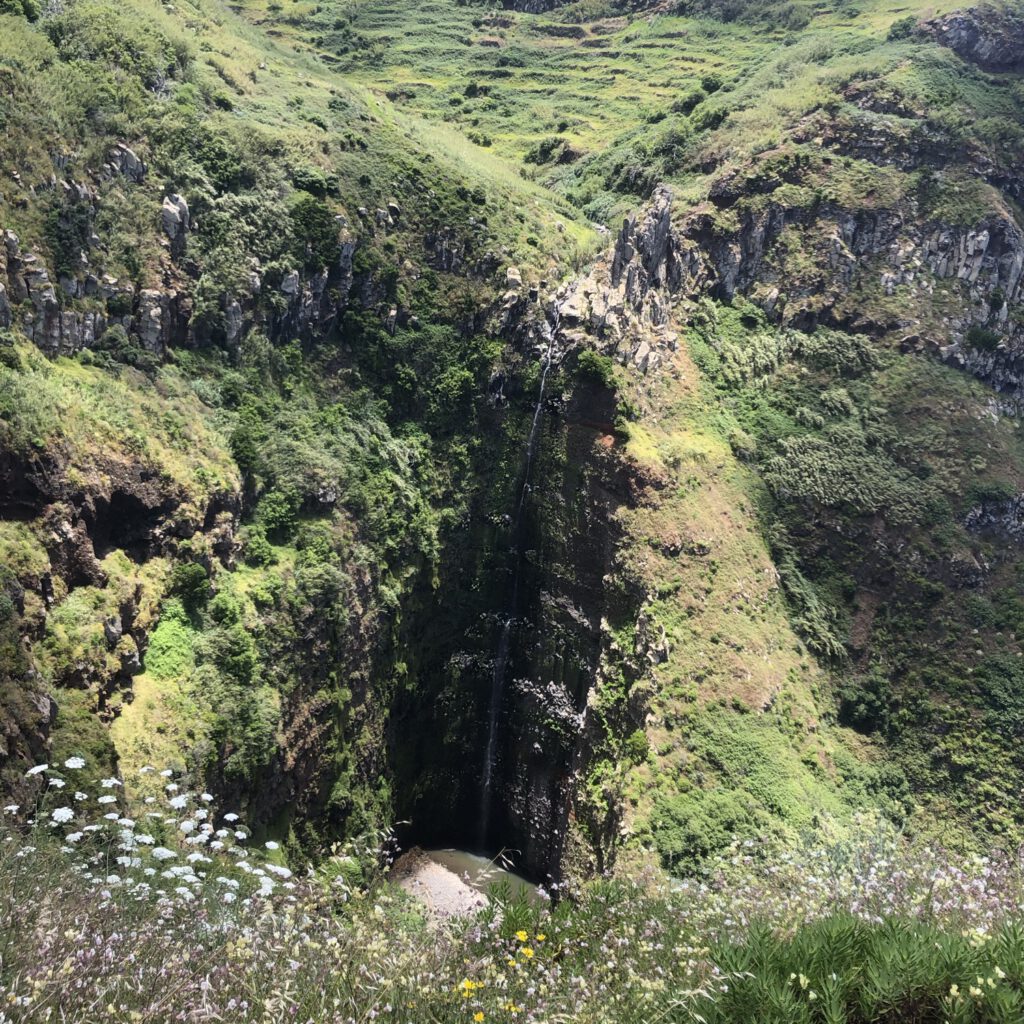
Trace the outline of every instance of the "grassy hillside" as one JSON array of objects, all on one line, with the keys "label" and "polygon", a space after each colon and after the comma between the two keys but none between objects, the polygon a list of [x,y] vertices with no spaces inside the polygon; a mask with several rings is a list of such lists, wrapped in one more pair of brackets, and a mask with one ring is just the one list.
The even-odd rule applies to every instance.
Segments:
[{"label": "grassy hillside", "polygon": [[[475,799],[496,644],[509,603],[508,573],[525,564],[514,666],[516,715],[541,691],[569,701],[517,719],[505,753],[523,820],[536,783],[571,807],[567,860],[581,870],[653,860],[676,874],[701,870],[736,837],[791,843],[807,831],[846,827],[864,807],[959,843],[1019,842],[1020,565],[1018,497],[1024,477],[1018,392],[1021,86],[1012,55],[996,65],[957,51],[938,24],[953,4],[687,4],[651,9],[584,1],[539,14],[446,3],[124,4],[80,0],[65,11],[0,14],[0,228],[6,230],[0,359],[0,641],[7,787],[23,790],[22,764],[87,749],[99,772],[163,762],[191,767],[221,799],[248,805],[253,825],[311,855],[410,806],[460,837]],[[677,279],[654,283],[665,325],[632,308],[615,315],[659,352],[644,365],[610,342],[605,323],[566,325],[551,346],[545,319],[661,182],[670,184]],[[532,479],[522,478],[545,352],[553,356]],[[559,749],[558,779],[540,762]],[[523,542],[509,524],[524,506]]]}]

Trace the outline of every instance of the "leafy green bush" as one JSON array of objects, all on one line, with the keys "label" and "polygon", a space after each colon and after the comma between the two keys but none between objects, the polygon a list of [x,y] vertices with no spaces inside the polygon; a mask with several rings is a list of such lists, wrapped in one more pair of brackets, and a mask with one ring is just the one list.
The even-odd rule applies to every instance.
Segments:
[{"label": "leafy green bush", "polygon": [[966,333],[966,341],[973,347],[985,351],[993,351],[998,347],[1002,340],[1001,336],[996,332],[983,326],[973,325]]},{"label": "leafy green bush", "polygon": [[245,530],[243,537],[244,543],[243,554],[246,564],[256,567],[265,567],[273,564],[275,559],[273,548],[268,539],[265,531],[262,527],[253,525]]},{"label": "leafy green bush", "polygon": [[297,518],[298,503],[295,494],[274,490],[267,493],[261,498],[256,511],[256,521],[269,535],[282,539],[289,537],[295,529]]},{"label": "leafy green bush", "polygon": [[6,14],[25,17],[28,21],[35,21],[39,16],[41,12],[41,6],[38,0],[0,0],[0,15]]},{"label": "leafy green bush", "polygon": [[211,587],[206,569],[201,564],[193,562],[180,563],[173,568],[171,575],[171,592],[179,597],[186,610],[193,612],[205,603],[209,595]]},{"label": "leafy green bush", "polygon": [[566,141],[563,137],[555,135],[546,137],[529,149],[523,158],[525,163],[541,165],[546,164],[553,160],[564,146]]},{"label": "leafy green bush", "polygon": [[294,242],[293,253],[304,265],[312,269],[320,269],[337,261],[339,248],[339,229],[333,213],[321,200],[306,192],[299,192],[291,202],[290,212]]},{"label": "leafy green bush", "polygon": [[592,349],[583,349],[580,353],[577,360],[577,372],[582,379],[592,381],[609,388],[614,386],[614,364],[611,358],[601,354]]},{"label": "leafy green bush", "polygon": [[897,41],[906,39],[911,37],[916,29],[918,18],[914,15],[908,15],[893,22],[890,26],[887,38],[891,41]]}]

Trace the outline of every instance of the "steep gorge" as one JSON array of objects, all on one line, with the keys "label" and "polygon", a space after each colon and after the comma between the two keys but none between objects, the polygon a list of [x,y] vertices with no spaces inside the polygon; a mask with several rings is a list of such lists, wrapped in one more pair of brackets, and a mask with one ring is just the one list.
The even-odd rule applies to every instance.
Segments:
[{"label": "steep gorge", "polygon": [[[265,41],[214,2],[189,7],[209,61],[198,67],[171,11],[158,21],[164,43],[133,39],[138,64],[110,71],[111,109],[72,139],[59,121],[31,128],[32,84],[64,93],[56,72],[103,76],[105,15],[29,25],[5,15],[22,52],[4,51],[7,115],[20,132],[4,151],[0,301],[1,770],[7,790],[26,792],[25,763],[87,749],[99,771],[170,757],[300,854],[319,855],[337,838],[404,820],[401,841],[515,850],[522,871],[541,879],[655,855],[670,870],[696,870],[737,838],[837,827],[867,808],[922,828],[946,815],[965,833],[1015,837],[1024,824],[1007,798],[1019,776],[1020,530],[1024,243],[1011,116],[971,147],[955,148],[964,117],[933,117],[908,83],[908,46],[932,75],[956,73],[1002,117],[1018,71],[1011,9],[990,18],[982,8],[870,31],[876,70],[829,81],[830,99],[791,113],[782,133],[744,150],[743,124],[759,124],[762,81],[781,91],[797,60],[703,75],[700,96],[666,104],[645,122],[653,148],[638,156],[634,128],[585,157],[565,140],[527,151],[538,181],[507,173],[510,165],[402,112],[417,96],[365,94],[297,46]],[[655,17],[548,33],[563,53],[613,34],[624,49],[663,24]],[[494,116],[486,85],[459,82],[451,118]],[[529,33],[561,27],[533,8],[494,30]],[[786,44],[831,59],[815,34],[785,29]],[[612,234],[590,216],[630,209]],[[671,33],[703,31],[680,14],[666,16]]]}]

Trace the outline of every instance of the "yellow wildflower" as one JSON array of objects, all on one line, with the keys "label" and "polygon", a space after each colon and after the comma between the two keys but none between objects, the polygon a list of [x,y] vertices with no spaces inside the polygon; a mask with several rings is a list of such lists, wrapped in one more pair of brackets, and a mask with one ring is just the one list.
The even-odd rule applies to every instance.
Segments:
[{"label": "yellow wildflower", "polygon": [[473,1015],[473,1020],[478,1024],[485,1019],[485,1015],[482,1011],[478,1011]]},{"label": "yellow wildflower", "polygon": [[523,943],[527,941],[528,937],[528,933],[524,930],[520,930],[515,933],[515,937],[519,942]]},{"label": "yellow wildflower", "polygon": [[521,955],[528,959],[532,958],[534,955],[534,951],[531,947],[525,946],[520,950]]}]

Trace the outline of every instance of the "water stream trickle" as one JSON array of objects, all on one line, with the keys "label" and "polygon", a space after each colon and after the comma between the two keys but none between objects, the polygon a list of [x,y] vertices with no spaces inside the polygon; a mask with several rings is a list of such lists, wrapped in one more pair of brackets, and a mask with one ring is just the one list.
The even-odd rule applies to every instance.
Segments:
[{"label": "water stream trickle", "polygon": [[506,676],[512,629],[517,607],[522,556],[521,531],[522,517],[530,487],[530,477],[541,419],[547,378],[551,366],[560,315],[556,305],[543,363],[534,413],[524,455],[523,482],[512,525],[513,580],[510,598],[504,619],[494,662],[488,722],[488,734],[482,780],[479,825],[479,844],[481,849],[486,848],[492,799],[492,787],[500,712]]}]

